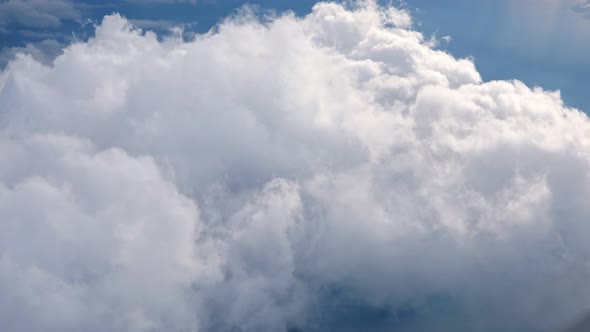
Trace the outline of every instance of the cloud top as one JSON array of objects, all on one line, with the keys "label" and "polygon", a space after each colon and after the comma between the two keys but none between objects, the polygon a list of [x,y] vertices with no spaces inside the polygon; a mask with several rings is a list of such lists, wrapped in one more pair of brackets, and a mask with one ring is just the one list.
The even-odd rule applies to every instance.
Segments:
[{"label": "cloud top", "polygon": [[590,249],[587,198],[590,193],[590,123],[584,113],[565,107],[558,93],[528,87],[518,81],[483,82],[471,59],[455,59],[411,28],[411,18],[405,11],[367,1],[349,5],[319,2],[305,18],[288,13],[262,20],[247,10],[220,23],[216,29],[189,41],[173,36],[159,40],[154,33],[139,30],[118,14],[106,16],[90,40],[69,45],[49,66],[20,55],[0,73],[0,257],[0,323],[9,331],[289,331],[395,330],[404,331],[548,331],[566,325],[590,305],[588,286]]}]

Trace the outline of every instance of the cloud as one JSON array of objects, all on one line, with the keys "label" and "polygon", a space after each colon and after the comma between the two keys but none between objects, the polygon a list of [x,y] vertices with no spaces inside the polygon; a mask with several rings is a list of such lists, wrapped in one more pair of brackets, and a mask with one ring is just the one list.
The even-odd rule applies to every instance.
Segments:
[{"label": "cloud", "polygon": [[140,28],[144,30],[169,30],[179,25],[178,23],[173,21],[167,20],[154,20],[138,19],[128,20],[134,26]]},{"label": "cloud", "polygon": [[212,4],[216,3],[216,0],[126,0],[127,2],[138,3],[147,4],[145,3],[158,4],[181,4],[186,3],[195,5],[198,4]]},{"label": "cloud", "polygon": [[9,331],[279,331],[283,330],[324,331],[370,330],[425,331],[550,331],[567,325],[589,306],[589,210],[586,200],[590,193],[590,123],[584,113],[564,106],[558,93],[528,87],[518,81],[483,82],[471,59],[458,59],[433,47],[433,43],[412,29],[403,12],[367,1],[351,6],[319,2],[305,18],[287,14],[263,21],[247,11],[223,21],[217,28],[190,41],[141,32],[119,15],[106,16],[90,40],[71,44],[48,66],[27,55],[18,55],[0,74],[0,323]]},{"label": "cloud", "polygon": [[23,27],[40,28],[55,28],[60,26],[63,20],[74,20],[80,18],[80,13],[71,2],[64,0],[9,0],[0,3],[0,26],[14,25]]},{"label": "cloud", "polygon": [[590,327],[590,316],[586,315],[580,319],[574,324],[567,329],[566,332],[578,332],[587,331]]},{"label": "cloud", "polygon": [[573,10],[578,13],[582,14],[586,18],[590,19],[590,1],[584,0],[582,1],[580,1],[574,5]]},{"label": "cloud", "polygon": [[17,54],[29,54],[36,60],[45,64],[49,64],[60,54],[65,45],[54,39],[46,39],[36,43],[28,43],[23,47],[6,47],[0,50],[0,67],[3,68],[10,60],[14,59]]}]

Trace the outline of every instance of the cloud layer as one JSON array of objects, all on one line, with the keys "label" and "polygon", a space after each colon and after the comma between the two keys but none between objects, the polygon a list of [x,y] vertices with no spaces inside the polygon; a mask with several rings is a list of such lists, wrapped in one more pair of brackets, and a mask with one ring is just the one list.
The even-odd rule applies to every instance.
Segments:
[{"label": "cloud layer", "polygon": [[22,27],[41,28],[57,28],[62,24],[62,20],[74,20],[80,18],[80,12],[69,0],[8,0],[0,2],[0,27],[8,25],[14,25]]},{"label": "cloud layer", "polygon": [[581,0],[577,2],[573,8],[573,10],[584,15],[584,17],[590,19],[590,1],[586,0]]},{"label": "cloud layer", "polygon": [[589,306],[590,212],[586,200],[590,193],[590,123],[583,113],[563,106],[559,93],[530,88],[518,81],[483,82],[470,59],[455,59],[411,28],[411,19],[404,11],[367,2],[351,6],[321,2],[303,19],[290,14],[260,19],[247,10],[221,23],[214,31],[187,42],[173,36],[160,41],[153,33],[140,31],[119,15],[106,16],[91,40],[72,44],[48,66],[22,54],[0,73],[0,323],[7,331],[340,331],[365,329],[375,331],[548,331],[566,324]]}]

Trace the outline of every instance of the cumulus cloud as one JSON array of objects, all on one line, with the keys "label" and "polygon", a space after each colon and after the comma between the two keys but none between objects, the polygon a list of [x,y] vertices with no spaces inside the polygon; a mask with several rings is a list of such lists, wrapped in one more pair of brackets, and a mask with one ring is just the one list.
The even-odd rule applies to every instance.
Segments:
[{"label": "cumulus cloud", "polygon": [[305,18],[286,14],[262,21],[247,11],[225,20],[214,30],[189,41],[173,36],[159,40],[155,34],[137,29],[119,15],[106,16],[90,40],[71,44],[48,66],[27,55],[17,56],[0,74],[0,323],[8,331],[381,331],[549,331],[567,325],[590,305],[588,282],[590,271],[590,212],[586,200],[590,193],[590,123],[584,113],[564,106],[558,93],[528,87],[518,81],[483,82],[471,59],[455,59],[411,28],[411,18],[403,11],[366,1],[351,6],[319,2]]},{"label": "cumulus cloud", "polygon": [[0,50],[0,67],[2,68],[18,54],[29,54],[36,60],[45,64],[50,64],[61,52],[65,45],[54,39],[47,39],[34,43],[28,43],[23,47],[6,47]]}]

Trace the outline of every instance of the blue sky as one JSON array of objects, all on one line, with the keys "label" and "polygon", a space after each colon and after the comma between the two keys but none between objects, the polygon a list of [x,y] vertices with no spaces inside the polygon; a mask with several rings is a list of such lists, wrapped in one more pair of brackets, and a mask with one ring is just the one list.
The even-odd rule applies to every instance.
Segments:
[{"label": "blue sky", "polygon": [[[412,12],[416,23],[416,28],[427,35],[448,36],[452,38],[450,43],[442,43],[441,47],[458,57],[474,57],[479,70],[485,80],[506,79],[519,79],[532,86],[538,85],[547,89],[555,90],[560,89],[566,104],[585,110],[590,110],[590,100],[587,96],[590,83],[590,13],[588,3],[578,0],[483,0],[479,1],[461,0],[434,1],[430,0],[409,0],[400,4]],[[19,47],[36,46],[37,52],[48,54],[48,59],[58,54],[61,47],[77,38],[84,39],[93,34],[92,25],[82,25],[90,21],[97,22],[106,14],[118,12],[145,28],[165,33],[168,28],[176,24],[185,24],[188,31],[205,32],[222,19],[244,4],[253,4],[262,9],[280,11],[291,10],[300,15],[307,14],[316,1],[308,0],[293,1],[283,0],[215,0],[191,2],[158,0],[154,1],[85,1],[1,0],[0,5],[0,62],[5,63]]]}]

